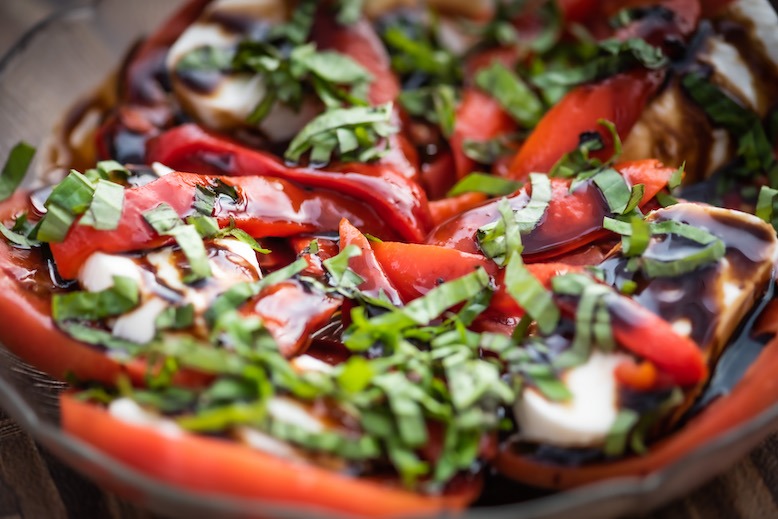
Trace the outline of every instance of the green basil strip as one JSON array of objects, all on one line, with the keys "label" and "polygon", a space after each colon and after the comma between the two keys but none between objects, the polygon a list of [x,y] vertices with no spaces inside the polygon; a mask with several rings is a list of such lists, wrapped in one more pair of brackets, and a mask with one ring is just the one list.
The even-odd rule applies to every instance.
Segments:
[{"label": "green basil strip", "polygon": [[143,218],[159,235],[173,237],[187,259],[191,270],[191,274],[186,281],[191,282],[210,277],[211,270],[206,249],[201,236],[194,225],[187,225],[183,223],[175,210],[165,202],[152,209],[143,213]]},{"label": "green basil strip", "polygon": [[593,177],[593,181],[602,193],[611,212],[617,214],[624,214],[632,199],[633,194],[623,176],[614,169],[610,168],[599,173]]},{"label": "green basil strip", "polygon": [[139,301],[139,288],[133,279],[120,276],[114,276],[114,284],[111,288],[98,292],[75,292],[52,295],[52,315],[55,321],[62,321],[73,319],[93,321],[108,317],[121,315],[135,308]]},{"label": "green basil strip", "polygon": [[533,128],[543,115],[544,109],[543,104],[537,96],[518,75],[511,71],[502,64],[496,61],[491,66],[481,70],[476,74],[475,81],[480,88],[491,96],[521,125],[526,128]]},{"label": "green basil strip", "polygon": [[357,246],[352,244],[347,246],[337,255],[323,261],[322,264],[330,275],[335,285],[344,288],[355,288],[365,281],[349,268],[349,260],[354,257],[361,256],[363,251]]},{"label": "green basil strip", "polygon": [[498,210],[501,216],[499,220],[479,228],[476,235],[479,247],[486,257],[490,257],[498,266],[503,266],[514,251],[521,252],[521,235],[519,227],[509,201],[504,198],[498,203]]},{"label": "green basil strip", "polygon": [[24,142],[19,142],[12,148],[0,173],[0,201],[5,200],[12,196],[25,177],[28,169],[36,152],[34,147]]},{"label": "green basil strip", "polygon": [[451,189],[447,194],[447,197],[452,197],[471,192],[483,193],[494,197],[510,195],[523,186],[522,182],[514,181],[486,173],[476,173],[478,172],[467,175],[460,180]]},{"label": "green basil strip", "polygon": [[505,272],[505,285],[508,293],[536,322],[541,333],[545,335],[551,334],[557,326],[560,316],[559,310],[554,302],[552,293],[544,287],[542,283],[530,273],[524,264],[519,253],[514,252],[508,262]]},{"label": "green basil strip", "polygon": [[41,221],[36,236],[38,240],[52,243],[64,241],[70,228],[78,216],[86,212],[92,201],[95,190],[95,186],[87,177],[72,169],[69,175],[52,190],[45,204],[47,212]]},{"label": "green basil strip", "polygon": [[640,416],[636,411],[629,409],[621,409],[606,438],[603,450],[606,456],[613,457],[621,455],[625,453],[629,437],[632,430],[639,420]]},{"label": "green basil strip", "polygon": [[[360,143],[368,148],[363,156],[368,157],[372,156],[379,137],[385,137],[399,130],[391,125],[392,115],[392,104],[388,103],[382,106],[372,107],[364,107],[360,106],[348,108],[331,109],[318,116],[302,129],[300,133],[292,140],[285,154],[285,158],[292,162],[298,162],[304,153],[311,150],[311,161],[317,163],[328,163],[335,149],[340,146],[341,152],[353,151],[349,145],[349,141],[344,142],[343,135],[352,135],[354,131],[361,129],[365,136]],[[337,131],[341,131],[340,137]]]},{"label": "green basil strip", "polygon": [[723,241],[717,240],[700,249],[696,252],[689,254],[682,259],[673,261],[663,261],[660,259],[650,257],[644,254],[642,258],[642,269],[647,276],[652,278],[661,277],[677,277],[694,271],[703,266],[719,261],[726,253],[726,247]]},{"label": "green basil strip", "polygon": [[448,138],[453,134],[457,104],[457,92],[451,85],[437,85],[404,91],[399,96],[398,100],[411,116],[425,119],[431,123],[439,126],[444,136]]},{"label": "green basil strip", "polygon": [[530,202],[525,207],[515,212],[515,217],[522,234],[527,234],[533,230],[538,226],[544,215],[552,198],[552,190],[550,180],[545,174],[537,173],[530,173],[530,182],[532,189]]},{"label": "green basil strip", "polygon": [[766,186],[762,186],[759,193],[755,211],[755,215],[766,222],[772,224],[774,211],[775,202],[778,197],[778,189],[774,189]]},{"label": "green basil strip", "polygon": [[79,221],[79,225],[89,226],[99,230],[115,230],[118,226],[121,219],[124,199],[124,187],[107,180],[99,179],[97,183],[90,206]]},{"label": "green basil strip", "polygon": [[145,346],[113,336],[109,331],[99,329],[74,321],[64,321],[58,323],[58,327],[69,336],[78,341],[91,345],[100,346],[117,353],[123,353],[127,355],[134,355],[142,352]]}]

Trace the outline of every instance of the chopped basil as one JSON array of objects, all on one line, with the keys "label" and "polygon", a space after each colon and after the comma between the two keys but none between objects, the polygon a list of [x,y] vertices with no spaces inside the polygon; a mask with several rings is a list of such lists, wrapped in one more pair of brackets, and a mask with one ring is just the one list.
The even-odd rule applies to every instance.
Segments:
[{"label": "chopped basil", "polygon": [[27,214],[24,213],[17,217],[12,228],[8,228],[0,223],[0,232],[6,240],[18,248],[29,249],[40,246],[40,242],[32,237],[35,232],[35,226],[30,223],[27,219]]},{"label": "chopped basil", "polygon": [[494,222],[478,229],[476,236],[479,247],[486,257],[490,257],[498,266],[503,266],[515,251],[520,253],[522,248],[520,229],[509,201],[504,198],[498,204],[500,218]]},{"label": "chopped basil", "polygon": [[514,235],[516,230],[521,234],[527,234],[537,227],[546,211],[552,196],[551,184],[547,176],[539,173],[532,173],[529,178],[532,189],[530,201],[521,210],[513,211],[513,218],[508,220],[504,217],[479,228],[476,235],[479,245],[484,254],[493,259],[501,265],[509,255],[511,251],[506,249],[507,242],[519,238]]},{"label": "chopped basil", "polygon": [[284,156],[289,161],[297,163],[305,152],[311,151],[310,159],[311,165],[326,165],[332,160],[333,154],[338,153],[343,161],[369,162],[380,157],[384,151],[377,147],[380,140],[398,131],[392,124],[392,103],[375,107],[357,107],[328,110],[307,124],[290,144]]},{"label": "chopped basil", "polygon": [[492,165],[502,158],[515,153],[517,148],[516,143],[521,139],[522,134],[511,133],[497,136],[491,139],[486,140],[464,139],[462,146],[464,154],[469,158],[481,164]]},{"label": "chopped basil", "polygon": [[336,4],[338,9],[337,18],[338,23],[342,25],[354,25],[361,17],[364,0],[338,0]]},{"label": "chopped basil", "polygon": [[766,222],[774,225],[774,211],[776,199],[778,199],[778,190],[766,186],[762,186],[759,193],[755,211],[755,215]]},{"label": "chopped basil", "polygon": [[143,345],[113,336],[111,332],[75,321],[58,321],[58,326],[62,331],[75,340],[88,344],[96,346],[100,346],[110,350],[112,355],[121,354],[131,355],[140,353],[143,349]]},{"label": "chopped basil", "polygon": [[617,39],[602,40],[598,45],[598,56],[587,63],[576,68],[569,68],[565,70],[552,70],[537,76],[532,80],[539,88],[560,87],[570,87],[612,76],[622,71],[640,66],[650,69],[657,69],[666,66],[669,61],[660,48],[652,46],[644,40],[637,38],[633,38],[622,41]]},{"label": "chopped basil", "polygon": [[[384,28],[380,34],[390,53],[392,68],[407,83],[407,78],[414,78],[416,82],[422,85],[447,84],[452,85],[459,84],[461,77],[461,65],[459,59],[440,45],[434,34],[435,27],[429,29],[405,20]],[[419,76],[423,76],[421,80],[415,79]]]},{"label": "chopped basil", "polygon": [[505,196],[513,193],[522,187],[523,183],[503,178],[495,175],[484,173],[472,173],[459,180],[451,189],[447,194],[448,197],[454,197],[465,193],[472,192],[482,193],[491,196]]},{"label": "chopped basil", "polygon": [[486,92],[498,102],[513,118],[516,122],[526,128],[533,128],[543,115],[544,107],[540,100],[519,76],[496,60],[488,67],[480,70],[475,77],[475,81],[479,88]]},{"label": "chopped basil", "polygon": [[348,245],[337,255],[322,261],[322,264],[326,269],[335,285],[344,288],[355,288],[365,281],[348,267],[350,258],[363,255],[361,249],[355,245]]},{"label": "chopped basil", "polygon": [[640,416],[636,411],[629,409],[622,409],[619,412],[606,438],[603,450],[606,456],[611,457],[622,455],[627,450],[627,444],[630,434],[635,426],[638,422]]},{"label": "chopped basil", "polygon": [[36,151],[34,147],[24,142],[19,142],[12,148],[0,173],[0,202],[11,197],[23,180],[31,163]]},{"label": "chopped basil", "polygon": [[633,200],[635,192],[627,185],[626,181],[622,175],[612,168],[608,168],[593,177],[593,181],[602,193],[611,211],[616,214],[625,214],[629,206],[635,207],[642,197],[642,193],[637,197],[637,201]]},{"label": "chopped basil", "polygon": [[189,328],[193,325],[195,316],[194,311],[194,307],[190,303],[183,306],[168,306],[156,319],[155,324],[156,330],[180,330]]},{"label": "chopped basil", "polygon": [[505,272],[505,286],[508,293],[524,310],[536,322],[541,333],[545,335],[551,334],[558,324],[560,313],[553,299],[552,293],[544,287],[542,283],[536,279],[525,266],[519,253],[513,252],[507,264]]},{"label": "chopped basil", "polygon": [[79,221],[79,225],[89,226],[99,230],[115,230],[118,226],[121,219],[124,199],[124,187],[107,180],[100,179],[97,182],[92,200],[87,210]]},{"label": "chopped basil", "polygon": [[73,319],[93,321],[108,317],[124,314],[136,307],[139,301],[139,288],[133,279],[116,275],[113,279],[114,283],[112,287],[98,292],[73,292],[62,294],[53,294],[52,299],[52,315],[55,321],[64,321]]},{"label": "chopped basil", "polygon": [[171,236],[175,240],[187,259],[191,273],[184,281],[193,282],[210,277],[211,269],[204,243],[195,225],[184,224],[174,209],[165,202],[152,209],[143,213],[143,218],[158,235]]},{"label": "chopped basil", "polygon": [[772,146],[761,120],[758,115],[744,108],[716,85],[699,73],[689,73],[682,78],[682,85],[693,101],[699,105],[715,125],[724,128],[738,143],[738,156],[741,157],[742,169],[748,174],[766,174],[772,183],[778,180],[778,163],[775,159]]},{"label": "chopped basil", "polygon": [[452,135],[454,130],[457,99],[457,91],[450,85],[434,85],[436,86],[423,87],[413,90],[404,90],[397,99],[410,115],[425,119],[431,123],[439,126],[443,135],[448,138]]},{"label": "chopped basil", "polygon": [[73,169],[69,175],[52,190],[45,204],[47,212],[41,221],[36,236],[38,240],[45,242],[60,242],[64,240],[70,228],[78,216],[86,212],[92,201],[95,190],[93,183],[85,176]]}]

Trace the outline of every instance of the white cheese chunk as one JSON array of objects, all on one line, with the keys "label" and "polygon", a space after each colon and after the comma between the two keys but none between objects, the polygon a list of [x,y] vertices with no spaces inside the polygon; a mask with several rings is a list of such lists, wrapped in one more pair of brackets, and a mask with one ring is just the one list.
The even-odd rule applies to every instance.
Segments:
[{"label": "white cheese chunk", "polygon": [[709,39],[707,52],[700,57],[701,61],[710,64],[714,71],[713,79],[735,95],[752,110],[758,110],[759,104],[759,97],[752,71],[737,49],[719,37],[715,36]]},{"label": "white cheese chunk", "polygon": [[513,408],[522,439],[563,447],[587,447],[601,445],[614,424],[619,410],[617,406],[617,385],[614,375],[615,368],[621,361],[630,358],[622,354],[607,354],[594,351],[586,363],[571,369],[563,375],[563,379],[572,395],[572,400],[565,402],[554,402],[547,399],[539,392],[533,388],[526,389]]},{"label": "white cheese chunk", "polygon": [[[256,252],[251,246],[237,239],[214,239],[214,244],[229,251],[235,255],[241,260],[244,260],[247,265],[253,269],[257,276],[261,279],[262,275]],[[245,262],[240,261],[235,264],[240,264]]]},{"label": "white cheese chunk", "polygon": [[267,404],[267,410],[269,415],[276,420],[298,427],[312,433],[320,433],[325,431],[329,427],[326,423],[317,417],[313,415],[309,409],[297,402],[291,399],[283,397],[272,397]]},{"label": "white cheese chunk", "polygon": [[179,426],[171,420],[160,417],[143,409],[134,401],[128,398],[120,398],[110,403],[108,407],[108,411],[113,417],[130,424],[145,427],[150,427],[155,429],[162,434],[171,437],[176,437],[180,436],[184,433]]},{"label": "white cheese chunk", "polygon": [[120,276],[129,278],[141,285],[141,273],[140,269],[132,259],[126,257],[115,255],[111,255],[100,252],[96,252],[89,257],[82,266],[79,272],[78,279],[80,286],[85,290],[92,292],[99,292],[113,287],[114,283],[113,277]]},{"label": "white cheese chunk", "polygon": [[168,305],[166,302],[159,298],[154,297],[143,303],[135,309],[123,315],[116,320],[113,327],[112,332],[114,336],[122,339],[140,344],[144,344],[150,342],[154,337],[156,333],[155,321]]},{"label": "white cheese chunk", "polygon": [[287,459],[304,460],[292,446],[265,433],[249,427],[238,427],[236,430],[236,435],[238,439],[251,448]]}]

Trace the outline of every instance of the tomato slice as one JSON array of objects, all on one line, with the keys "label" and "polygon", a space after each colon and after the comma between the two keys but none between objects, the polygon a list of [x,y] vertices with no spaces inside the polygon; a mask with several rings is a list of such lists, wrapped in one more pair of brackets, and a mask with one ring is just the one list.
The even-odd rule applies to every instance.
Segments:
[{"label": "tomato slice", "polygon": [[143,219],[143,213],[156,207],[163,202],[167,203],[182,217],[192,213],[196,186],[219,180],[238,189],[241,201],[235,206],[219,205],[215,215],[223,227],[234,221],[236,226],[257,238],[270,236],[283,237],[303,233],[332,231],[337,229],[340,218],[346,215],[355,222],[380,236],[393,235],[369,208],[345,196],[326,190],[309,192],[281,179],[261,177],[206,177],[194,174],[173,172],[141,187],[126,190],[121,220],[116,230],[104,231],[85,226],[73,225],[63,243],[51,243],[51,250],[60,274],[67,279],[75,278],[82,263],[94,252],[117,253],[158,247],[171,242],[170,238],[158,236]]},{"label": "tomato slice", "polygon": [[[268,175],[312,187],[330,189],[355,198],[374,210],[382,218],[386,220],[387,227],[395,229],[398,235],[410,241],[422,241],[431,224],[426,195],[420,186],[389,165],[379,163],[371,164],[360,163],[335,165],[325,170],[306,168],[288,168],[271,155],[246,148],[234,142],[207,132],[195,125],[189,124],[177,127],[161,135],[149,143],[147,158],[148,163],[158,161],[174,169],[197,173],[236,176]],[[332,215],[322,211],[322,219]],[[334,215],[347,216],[336,211]]]},{"label": "tomato slice", "polygon": [[424,496],[400,489],[394,482],[359,479],[294,460],[288,460],[226,440],[198,436],[184,432],[179,435],[166,434],[152,427],[133,424],[115,418],[103,408],[82,401],[65,393],[61,398],[62,425],[66,432],[132,468],[161,481],[193,492],[253,499],[299,508],[303,506],[345,514],[372,517],[391,517],[421,514],[430,514],[461,509],[477,497],[481,484],[475,480],[467,481],[454,495]]}]

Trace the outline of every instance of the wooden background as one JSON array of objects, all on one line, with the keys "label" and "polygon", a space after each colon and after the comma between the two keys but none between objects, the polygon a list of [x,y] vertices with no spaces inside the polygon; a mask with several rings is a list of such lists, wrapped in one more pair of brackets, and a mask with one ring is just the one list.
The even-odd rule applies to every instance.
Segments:
[{"label": "wooden background", "polygon": [[[112,518],[131,519],[152,518],[151,514],[100,489],[64,465],[36,444],[0,411],[0,519],[22,518]],[[690,495],[644,517],[653,519],[662,518],[729,519],[746,518],[753,519],[778,517],[778,435],[773,435],[737,465]],[[70,4],[74,0],[0,0],[0,54],[4,53],[25,30],[57,8]]]}]

